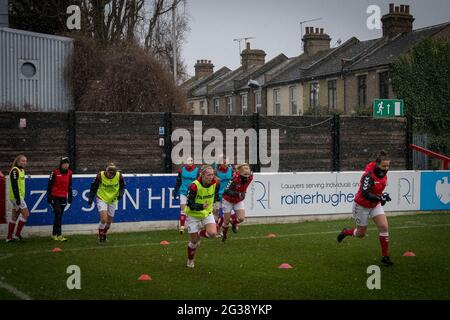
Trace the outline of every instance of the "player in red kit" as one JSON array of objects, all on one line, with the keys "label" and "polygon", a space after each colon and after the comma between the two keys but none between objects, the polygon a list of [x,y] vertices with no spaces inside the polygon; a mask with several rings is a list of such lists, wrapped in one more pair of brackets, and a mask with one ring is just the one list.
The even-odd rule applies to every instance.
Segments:
[{"label": "player in red kit", "polygon": [[344,228],[337,238],[337,242],[342,242],[345,237],[349,236],[363,238],[366,233],[369,217],[372,218],[379,231],[379,239],[381,247],[382,257],[381,262],[388,266],[392,265],[389,254],[389,239],[388,222],[383,207],[387,201],[391,201],[389,194],[384,192],[387,182],[387,173],[389,169],[390,163],[389,157],[385,151],[381,151],[375,161],[368,164],[362,177],[359,189],[353,204],[353,216],[356,222],[356,228],[350,229]]},{"label": "player in red kit", "polygon": [[59,167],[51,172],[49,179],[47,191],[47,202],[51,205],[54,215],[54,220],[52,236],[52,240],[63,242],[68,240],[62,236],[62,218],[67,204],[72,204],[72,171],[69,169],[70,165],[70,161],[68,157],[62,157],[60,161]]},{"label": "player in red kit", "polygon": [[[237,229],[238,224],[243,222],[245,219],[245,212],[244,201],[246,192],[253,179],[253,175],[248,164],[241,164],[243,165],[238,165],[232,179],[223,194],[222,208],[223,212],[222,239],[223,243],[227,240],[228,226],[231,218],[233,232]],[[234,217],[230,214],[233,209],[236,214]]]}]

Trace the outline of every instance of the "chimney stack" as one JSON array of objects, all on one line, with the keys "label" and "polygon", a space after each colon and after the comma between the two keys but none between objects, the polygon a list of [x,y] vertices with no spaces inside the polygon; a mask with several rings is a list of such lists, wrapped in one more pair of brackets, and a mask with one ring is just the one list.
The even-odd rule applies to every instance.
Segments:
[{"label": "chimney stack", "polygon": [[320,51],[326,50],[330,48],[330,43],[331,39],[329,35],[325,33],[323,28],[316,28],[314,31],[314,27],[306,27],[306,31],[304,36],[302,40],[304,44],[304,50],[305,54],[312,55]]},{"label": "chimney stack", "polygon": [[251,49],[250,42],[246,42],[246,49],[242,51],[241,56],[241,63],[242,67],[246,70],[252,66],[253,65],[264,65],[265,63],[265,58],[266,54],[263,50],[255,49]]},{"label": "chimney stack", "polygon": [[9,19],[8,4],[8,0],[0,0],[0,27],[9,27]]},{"label": "chimney stack", "polygon": [[197,60],[197,62],[194,66],[195,70],[195,78],[199,78],[212,75],[214,72],[214,66],[211,62],[211,60]]},{"label": "chimney stack", "polygon": [[410,13],[410,5],[404,5],[396,6],[392,2],[389,6],[389,13],[383,16],[381,19],[383,26],[383,37],[392,38],[399,34],[411,32],[413,29],[413,23],[415,19],[413,17]]}]

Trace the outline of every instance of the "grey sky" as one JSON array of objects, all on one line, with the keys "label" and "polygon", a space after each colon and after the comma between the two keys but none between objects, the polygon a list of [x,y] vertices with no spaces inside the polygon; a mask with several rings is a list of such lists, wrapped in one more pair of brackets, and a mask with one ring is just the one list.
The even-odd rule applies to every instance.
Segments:
[{"label": "grey sky", "polygon": [[199,59],[211,59],[217,71],[222,65],[234,69],[239,66],[240,60],[238,43],[233,41],[234,38],[255,37],[256,39],[250,40],[252,48],[262,49],[267,53],[266,62],[282,52],[290,58],[301,53],[301,46],[300,21],[318,18],[324,19],[303,25],[303,30],[306,26],[323,27],[332,39],[331,43],[332,47],[340,37],[344,42],[354,35],[361,40],[373,39],[381,36],[381,30],[369,30],[366,25],[368,15],[366,11],[369,5],[379,5],[382,15],[388,12],[389,3],[410,5],[410,9],[415,19],[414,24],[414,29],[450,21],[450,0],[404,0],[398,1],[386,0],[270,0],[188,0],[187,6],[190,17],[190,31],[183,47],[182,56],[188,67],[189,74],[194,75],[194,63]]}]

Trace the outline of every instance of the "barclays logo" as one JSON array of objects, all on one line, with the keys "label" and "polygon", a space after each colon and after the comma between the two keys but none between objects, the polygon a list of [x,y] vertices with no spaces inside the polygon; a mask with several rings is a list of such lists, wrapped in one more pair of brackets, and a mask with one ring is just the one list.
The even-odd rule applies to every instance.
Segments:
[{"label": "barclays logo", "polygon": [[447,205],[450,201],[450,185],[448,179],[448,177],[443,177],[441,181],[441,179],[436,180],[435,190],[437,198],[445,205]]}]

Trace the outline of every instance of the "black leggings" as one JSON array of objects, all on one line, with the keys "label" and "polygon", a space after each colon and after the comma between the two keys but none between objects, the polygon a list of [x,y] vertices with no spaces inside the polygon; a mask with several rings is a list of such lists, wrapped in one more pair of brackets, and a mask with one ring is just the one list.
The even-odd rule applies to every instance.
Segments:
[{"label": "black leggings", "polygon": [[52,203],[51,203],[54,215],[53,233],[51,233],[55,236],[59,236],[62,234],[61,229],[62,222],[62,218],[67,202],[65,198],[53,197],[52,199]]}]

